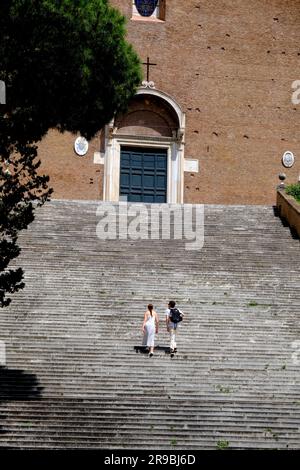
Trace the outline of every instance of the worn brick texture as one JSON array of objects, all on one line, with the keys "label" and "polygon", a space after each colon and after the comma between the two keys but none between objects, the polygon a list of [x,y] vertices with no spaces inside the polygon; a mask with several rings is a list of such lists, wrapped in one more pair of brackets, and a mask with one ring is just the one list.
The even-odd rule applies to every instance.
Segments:
[{"label": "worn brick texture", "polygon": [[[166,0],[165,21],[138,21],[131,19],[132,0],[111,0],[111,4],[119,8],[127,19],[128,40],[132,43],[143,61],[148,57],[158,65],[151,68],[150,79],[154,81],[157,89],[164,91],[174,98],[186,113],[186,138],[185,157],[199,159],[199,174],[185,173],[184,188],[184,202],[232,204],[275,204],[278,173],[286,172],[288,183],[298,180],[300,169],[300,106],[292,103],[292,82],[300,78],[300,6],[298,1],[274,0],[265,1],[257,0],[212,0],[208,1],[188,0]],[[89,154],[84,158],[76,156],[73,149],[74,137],[68,134],[60,135],[52,130],[39,147],[44,170],[50,175],[55,198],[90,199],[101,199],[103,192],[103,166],[93,164],[93,153],[100,149],[100,141],[98,137],[91,142]],[[281,158],[286,149],[294,152],[296,159],[295,165],[290,170],[282,167]]]}]

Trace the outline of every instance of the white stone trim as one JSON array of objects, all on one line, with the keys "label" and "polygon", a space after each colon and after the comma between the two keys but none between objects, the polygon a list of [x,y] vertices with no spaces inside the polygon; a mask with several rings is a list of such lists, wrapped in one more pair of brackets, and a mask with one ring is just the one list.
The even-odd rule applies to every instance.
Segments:
[{"label": "white stone trim", "polygon": [[97,164],[104,165],[104,154],[103,154],[100,152],[94,152],[94,164]]},{"label": "white stone trim", "polygon": [[198,173],[199,171],[199,161],[195,159],[189,159],[185,158],[184,163],[184,170],[185,172]]},{"label": "white stone trim", "polygon": [[178,118],[179,126],[177,133],[174,133],[174,138],[153,137],[149,138],[143,137],[118,135],[117,130],[114,125],[114,119],[106,128],[104,174],[103,201],[108,201],[115,202],[119,201],[120,183],[120,168],[121,146],[137,146],[168,149],[168,172],[167,195],[167,203],[183,203],[184,183],[184,144],[185,122],[185,116],[178,104],[168,95],[160,91],[153,89],[146,89],[140,88],[137,93],[138,95],[143,94],[156,96],[169,103],[176,113]]}]

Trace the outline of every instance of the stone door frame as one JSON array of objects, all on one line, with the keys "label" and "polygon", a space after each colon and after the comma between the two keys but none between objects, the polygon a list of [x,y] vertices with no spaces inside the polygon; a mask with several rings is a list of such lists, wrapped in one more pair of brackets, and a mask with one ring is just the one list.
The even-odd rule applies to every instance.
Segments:
[{"label": "stone door frame", "polygon": [[176,114],[178,119],[178,128],[171,138],[163,137],[143,137],[117,134],[114,118],[106,128],[105,145],[103,201],[118,202],[120,198],[120,169],[121,147],[130,146],[134,147],[157,148],[167,149],[168,163],[167,203],[183,203],[184,183],[184,147],[185,125],[185,115],[179,106],[170,96],[165,93],[155,89],[145,88],[141,88],[137,91],[137,95],[150,95],[158,97],[168,103],[172,107]]}]

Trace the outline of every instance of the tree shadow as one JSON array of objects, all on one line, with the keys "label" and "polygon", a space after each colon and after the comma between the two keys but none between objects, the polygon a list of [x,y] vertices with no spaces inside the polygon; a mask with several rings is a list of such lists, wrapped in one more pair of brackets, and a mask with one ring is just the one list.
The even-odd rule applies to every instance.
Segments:
[{"label": "tree shadow", "polygon": [[296,240],[300,240],[300,238],[295,228],[290,226],[286,219],[282,216],[281,215],[280,209],[276,206],[273,206],[273,212],[275,217],[279,218],[281,222],[284,227],[289,228],[290,232],[292,238]]},{"label": "tree shadow", "polygon": [[[22,370],[14,369],[9,369],[3,366],[0,366],[0,406],[11,401],[23,401],[40,399],[43,388],[39,384],[39,382],[35,374],[28,373]],[[0,408],[0,418],[2,425],[0,428],[0,433],[3,434],[9,432],[3,426],[4,421],[7,417],[4,410]]]}]

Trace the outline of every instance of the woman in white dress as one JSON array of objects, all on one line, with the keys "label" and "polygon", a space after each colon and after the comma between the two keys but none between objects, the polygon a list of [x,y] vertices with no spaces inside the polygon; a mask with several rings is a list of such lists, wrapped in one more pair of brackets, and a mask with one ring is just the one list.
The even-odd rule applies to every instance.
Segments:
[{"label": "woman in white dress", "polygon": [[154,305],[150,304],[148,305],[148,309],[145,313],[144,316],[144,320],[142,328],[142,330],[144,334],[143,342],[143,346],[147,346],[149,349],[149,357],[153,356],[155,336],[155,333],[158,333],[158,328],[159,322],[157,313],[153,310],[153,306]]}]

